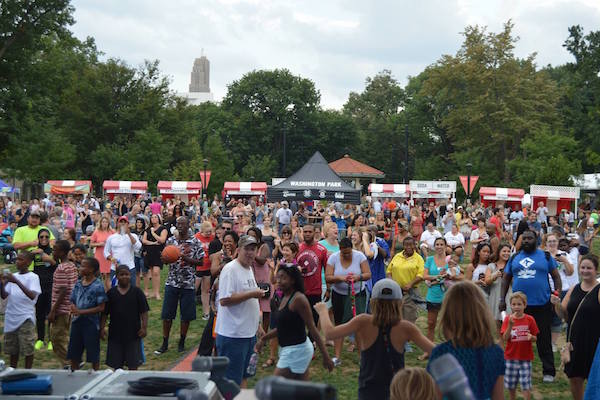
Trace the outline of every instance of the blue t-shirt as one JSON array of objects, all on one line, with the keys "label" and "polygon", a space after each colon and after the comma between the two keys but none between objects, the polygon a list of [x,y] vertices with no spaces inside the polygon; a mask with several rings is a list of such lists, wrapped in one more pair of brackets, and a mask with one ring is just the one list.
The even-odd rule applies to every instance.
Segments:
[{"label": "blue t-shirt", "polygon": [[510,259],[505,268],[505,272],[513,276],[513,281],[512,286],[513,292],[520,291],[524,293],[527,297],[527,305],[536,306],[546,305],[550,300],[550,295],[551,289],[548,274],[558,267],[553,257],[547,257],[544,251],[537,249],[532,253],[520,252]]},{"label": "blue t-shirt", "polygon": [[483,348],[468,348],[456,347],[449,341],[438,345],[432,350],[427,367],[427,371],[430,372],[430,365],[432,361],[447,353],[452,354],[463,368],[470,385],[475,398],[479,400],[490,399],[493,389],[499,376],[503,376],[505,372],[505,363],[503,350],[496,344]]},{"label": "blue t-shirt", "polygon": [[[76,283],[73,289],[70,299],[73,304],[79,309],[88,309],[93,308],[103,303],[107,302],[108,298],[105,292],[103,283],[97,278],[90,284],[86,286],[82,284],[81,279]],[[73,319],[74,322],[80,319],[87,319],[94,323],[98,329],[99,327],[99,313],[94,314],[75,316]]]},{"label": "blue t-shirt", "polygon": [[386,269],[385,262],[384,258],[379,255],[379,251],[378,246],[385,250],[387,259],[390,255],[389,247],[386,241],[380,238],[376,238],[375,242],[371,243],[371,250],[375,253],[373,258],[368,260],[370,268],[371,274],[371,279],[366,282],[367,289],[371,292],[374,285],[380,280],[386,278]]},{"label": "blue t-shirt", "polygon": [[[427,292],[426,299],[427,302],[436,303],[442,303],[444,295],[444,291],[442,291],[441,285],[444,283],[438,283],[437,281],[433,281]],[[428,271],[429,275],[436,275],[440,274],[440,270],[449,268],[447,262],[442,268],[438,268],[435,262],[434,256],[429,256],[426,260],[424,268]]]}]

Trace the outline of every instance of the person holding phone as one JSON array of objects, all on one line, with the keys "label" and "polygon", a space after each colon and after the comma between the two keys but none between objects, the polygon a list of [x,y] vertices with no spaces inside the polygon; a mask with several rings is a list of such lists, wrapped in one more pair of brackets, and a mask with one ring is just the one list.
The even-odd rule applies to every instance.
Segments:
[{"label": "person holding phone", "polygon": [[268,292],[258,287],[251,266],[256,256],[258,241],[253,236],[244,235],[239,239],[237,257],[225,265],[221,271],[219,278],[218,301],[219,306],[215,330],[217,335],[216,340],[218,355],[228,357],[230,361],[225,372],[225,376],[243,387],[246,387],[247,368],[256,343],[256,335],[261,336],[265,333],[259,324],[260,314],[259,299],[263,299]]}]

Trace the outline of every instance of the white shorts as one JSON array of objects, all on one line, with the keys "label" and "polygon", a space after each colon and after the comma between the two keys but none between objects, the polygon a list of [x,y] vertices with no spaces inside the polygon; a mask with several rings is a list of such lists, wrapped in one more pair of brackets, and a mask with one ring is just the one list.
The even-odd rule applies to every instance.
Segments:
[{"label": "white shorts", "polygon": [[314,348],[309,338],[307,337],[305,342],[300,344],[281,347],[279,349],[279,359],[277,363],[277,368],[282,369],[288,368],[293,374],[304,374],[307,370],[314,354]]}]

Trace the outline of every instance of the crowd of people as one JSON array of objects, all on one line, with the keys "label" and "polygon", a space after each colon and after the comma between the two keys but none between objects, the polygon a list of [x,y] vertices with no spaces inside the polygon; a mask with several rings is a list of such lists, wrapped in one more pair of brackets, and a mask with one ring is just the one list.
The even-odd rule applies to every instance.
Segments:
[{"label": "crowd of people", "polygon": [[[315,349],[321,353],[324,367],[329,371],[341,365],[344,352],[360,351],[359,399],[402,398],[396,382],[430,382],[417,368],[405,369],[404,358],[413,343],[423,351],[420,359],[432,361],[449,352],[464,369],[476,398],[503,399],[505,387],[514,399],[518,383],[525,398],[531,398],[533,342],[542,363],[543,383],[553,383],[556,372],[554,357],[561,335],[568,341],[561,353],[574,399],[581,399],[600,334],[600,325],[594,317],[600,309],[600,288],[597,284],[598,259],[591,250],[600,219],[596,210],[562,211],[552,216],[543,202],[532,207],[487,207],[479,203],[459,205],[443,200],[417,202],[365,197],[360,205],[316,202],[266,203],[260,198],[191,199],[147,197],[48,196],[41,200],[16,202],[0,197],[0,227],[4,260],[15,263],[17,272],[3,271],[0,297],[7,299],[4,320],[4,350],[14,367],[23,356],[26,368],[32,368],[35,350],[51,348],[62,364],[74,370],[82,367],[83,353],[96,370],[100,364],[100,339],[108,339],[106,366],[135,369],[144,362],[143,339],[147,333],[149,296],[162,300],[162,345],[153,352],[158,356],[168,351],[172,324],[178,313],[181,320],[177,351],[185,352],[187,332],[199,309],[206,323],[197,354],[227,356],[230,361],[226,376],[242,385],[254,372],[258,353],[265,347],[269,355],[260,367],[287,378],[307,380]],[[165,263],[161,253],[166,246],[177,246],[180,256],[175,262]],[[427,330],[425,335],[415,326],[420,311],[426,312]],[[161,283],[161,269],[168,268],[165,282]],[[333,357],[326,348],[333,345]]]}]

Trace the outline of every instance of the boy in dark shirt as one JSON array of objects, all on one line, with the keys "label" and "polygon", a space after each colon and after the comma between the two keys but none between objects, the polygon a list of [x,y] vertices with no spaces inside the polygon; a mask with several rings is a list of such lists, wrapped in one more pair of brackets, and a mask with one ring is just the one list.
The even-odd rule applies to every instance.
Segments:
[{"label": "boy in dark shirt", "polygon": [[107,298],[104,289],[104,285],[96,276],[99,269],[99,263],[95,258],[89,257],[85,257],[82,261],[80,269],[81,278],[75,285],[71,294],[71,312],[72,318],[70,337],[67,354],[67,359],[71,360],[71,369],[76,370],[80,368],[80,362],[85,349],[87,361],[91,363],[94,370],[99,370],[100,349],[99,336],[99,319],[98,314],[104,311]]},{"label": "boy in dark shirt", "polygon": [[103,340],[106,336],[105,329],[107,317],[110,316],[110,322],[108,336],[107,358],[106,364],[112,368],[117,369],[122,368],[126,364],[129,370],[136,370],[142,363],[141,339],[145,337],[147,333],[148,312],[149,308],[146,297],[140,288],[131,286],[129,268],[125,265],[121,265],[116,268],[117,285],[111,288],[107,293],[108,299],[105,310],[101,318],[100,336]]}]

